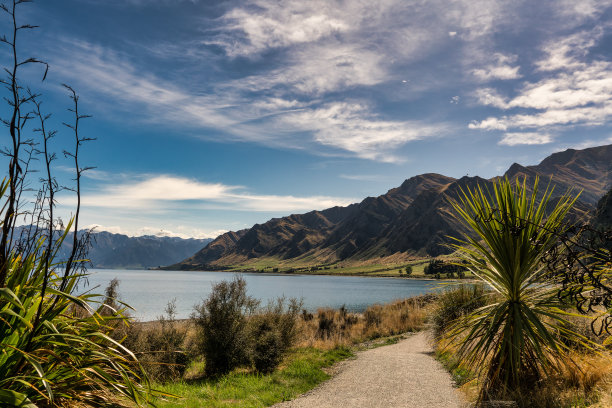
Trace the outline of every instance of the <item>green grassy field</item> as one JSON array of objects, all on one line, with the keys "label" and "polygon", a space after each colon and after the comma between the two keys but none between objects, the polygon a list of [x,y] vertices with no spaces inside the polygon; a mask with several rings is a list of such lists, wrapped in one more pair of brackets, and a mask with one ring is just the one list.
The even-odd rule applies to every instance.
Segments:
[{"label": "green grassy field", "polygon": [[353,352],[349,348],[339,347],[331,350],[323,350],[312,348],[301,348],[294,350],[286,359],[281,369],[269,374],[260,374],[237,370],[218,379],[207,379],[185,380],[173,383],[154,385],[155,389],[182,397],[174,400],[160,400],[155,403],[158,407],[180,407],[193,408],[216,407],[241,407],[250,408],[270,406],[275,403],[291,399],[313,388],[321,382],[326,380],[331,376],[323,370],[335,363],[353,356]]},{"label": "green grassy field", "polygon": [[[336,275],[359,276],[388,277],[407,277],[404,272],[407,266],[412,266],[412,273],[408,278],[434,278],[434,275],[424,275],[424,269],[430,259],[421,259],[407,262],[393,263],[352,263],[342,262],[331,264],[315,264],[285,263],[273,258],[259,259],[246,265],[241,265],[229,267],[227,271],[240,272],[281,273],[310,274],[315,275]],[[466,278],[474,277],[468,271]],[[445,259],[447,262],[451,259]]]}]

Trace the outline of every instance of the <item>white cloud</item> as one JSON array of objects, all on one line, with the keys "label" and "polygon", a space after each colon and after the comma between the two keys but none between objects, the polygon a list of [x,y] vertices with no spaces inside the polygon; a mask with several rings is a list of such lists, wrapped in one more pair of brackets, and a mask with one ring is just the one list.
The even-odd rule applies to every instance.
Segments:
[{"label": "white cloud", "polygon": [[263,74],[259,74],[238,80],[228,85],[232,87],[242,87],[255,91],[268,91],[277,87],[287,88],[283,92],[298,93],[309,97],[316,96],[331,92],[346,90],[352,87],[376,85],[388,79],[387,70],[382,66],[385,58],[381,53],[366,49],[362,46],[357,44],[318,44],[296,52],[292,55],[290,65]]},{"label": "white cloud", "polygon": [[450,3],[446,1],[442,2],[439,9],[437,11],[447,16],[450,21],[455,22],[456,26],[461,27],[459,31],[461,37],[468,40],[473,40],[487,35],[499,28],[500,23],[508,17],[507,2],[492,0],[467,0]]},{"label": "white cloud", "polygon": [[476,98],[480,104],[486,105],[493,106],[498,108],[507,109],[508,103],[506,99],[496,90],[492,88],[480,88],[475,91]]},{"label": "white cloud", "polygon": [[236,40],[236,36],[226,33],[212,42],[225,48],[227,54],[231,56],[252,55],[271,48],[284,47],[296,44],[316,41],[321,38],[340,32],[346,31],[351,27],[341,19],[328,15],[329,8],[320,3],[315,7],[308,2],[284,1],[280,4],[263,1],[255,1],[256,10],[239,7],[231,10],[221,18],[226,22],[225,29],[231,33],[238,31],[244,33],[244,41]]},{"label": "white cloud", "polygon": [[544,47],[545,57],[536,63],[538,71],[552,74],[536,82],[525,83],[514,98],[504,98],[495,89],[487,88],[476,90],[476,97],[481,104],[492,106],[505,110],[519,109],[524,112],[489,117],[483,120],[470,123],[469,127],[473,129],[498,130],[534,128],[564,125],[599,125],[605,123],[612,115],[612,62],[600,59],[587,59],[589,47],[593,47],[601,34],[601,29],[597,28],[591,32],[581,32],[549,43]]},{"label": "white cloud", "polygon": [[360,181],[364,181],[379,182],[388,180],[387,176],[371,174],[340,174],[339,177],[343,179],[349,180]]},{"label": "white cloud", "polygon": [[[82,192],[81,201],[83,206],[87,208],[106,208],[122,210],[136,210],[144,212],[164,212],[170,209],[175,210],[182,208],[193,208],[221,209],[239,211],[283,212],[306,211],[350,204],[356,200],[335,197],[321,196],[299,197],[288,195],[263,195],[250,193],[242,186],[230,186],[218,183],[204,183],[191,179],[166,175],[142,176],[140,180],[115,184],[101,187],[96,193]],[[64,197],[59,199],[62,205],[71,205],[74,201],[73,197]]]},{"label": "white cloud", "polygon": [[146,116],[153,121],[167,121],[188,123],[200,126],[212,126],[220,128],[228,128],[237,123],[238,119],[230,116],[224,110],[236,103],[236,99],[193,94],[150,73],[141,71],[121,56],[111,50],[85,42],[68,42],[65,49],[52,60],[53,74],[71,78],[87,89],[102,93],[113,98],[113,103],[128,106],[137,103],[148,107],[150,113],[161,113]]},{"label": "white cloud", "polygon": [[[65,58],[70,64],[57,60],[54,65],[57,71],[88,79],[82,85],[97,92],[112,96],[114,101],[127,106],[137,103],[145,107],[146,119],[169,126],[177,124],[193,128],[210,127],[227,132],[231,137],[273,145],[281,145],[299,148],[308,145],[309,140],[291,138],[293,132],[314,131],[312,141],[324,146],[332,146],[354,153],[359,157],[376,160],[386,157],[384,152],[375,152],[377,146],[383,148],[394,146],[423,137],[424,131],[417,136],[409,123],[384,121],[375,118],[366,105],[359,106],[358,113],[354,109],[327,118],[329,124],[342,131],[341,140],[332,136],[318,123],[309,121],[309,115],[320,116],[324,110],[309,108],[308,104],[295,99],[273,96],[263,97],[250,104],[241,95],[241,89],[264,92],[277,86],[291,84],[294,90],[307,94],[317,94],[358,85],[371,85],[384,80],[384,72],[379,69],[377,54],[356,50],[348,46],[313,48],[297,56],[304,64],[264,75],[249,77],[219,85],[215,94],[197,95],[150,74],[143,74],[115,53],[87,43],[74,44],[71,58]],[[266,127],[251,122],[261,119],[269,121]]]},{"label": "white cloud", "polygon": [[[380,119],[367,104],[330,103],[321,108],[311,107],[319,101],[302,102],[294,98],[275,96],[262,97],[251,103],[241,95],[242,90],[266,93],[278,86],[292,86],[294,91],[307,95],[317,95],[350,87],[373,85],[385,80],[385,73],[380,68],[380,55],[348,45],[313,47],[297,54],[296,58],[304,62],[282,70],[219,84],[214,94],[199,95],[149,74],[143,74],[116,53],[87,43],[73,44],[72,58],[65,58],[70,64],[57,60],[54,65],[57,71],[88,79],[82,85],[97,92],[112,96],[117,103],[130,106],[136,103],[145,107],[146,119],[168,126],[177,124],[193,128],[208,127],[227,132],[230,137],[273,145],[289,146],[293,148],[303,148],[314,142],[320,146],[330,146],[369,160],[396,161],[401,159],[388,154],[389,150],[408,142],[432,135],[438,128],[414,121],[391,121]],[[311,132],[313,139],[296,138],[292,136],[297,132]],[[265,120],[266,126],[254,122]]]},{"label": "white cloud", "polygon": [[472,69],[472,74],[481,81],[502,80],[507,80],[520,78],[521,76],[519,73],[520,66],[513,66],[517,59],[516,55],[506,55],[499,53],[495,53],[493,56],[494,62],[481,68]]},{"label": "white cloud", "polygon": [[[377,85],[404,82],[399,99],[410,93],[425,93],[431,88],[440,87],[440,77],[404,79],[415,72],[410,69],[440,50],[438,45],[448,46],[449,36],[455,38],[466,60],[464,73],[481,81],[517,79],[521,76],[517,56],[505,52],[487,53],[492,34],[509,28],[516,8],[500,0],[473,0],[417,2],[394,0],[367,2],[356,0],[255,0],[237,3],[214,22],[215,26],[203,28],[204,38],[193,41],[218,44],[229,57],[265,58],[273,51],[269,64],[252,71],[250,76],[223,80],[199,87],[197,82],[182,85],[140,69],[127,57],[87,43],[72,44],[72,49],[52,62],[55,69],[84,80],[82,85],[111,96],[125,107],[137,104],[136,115],[153,122],[195,130],[204,137],[215,137],[220,133],[210,132],[211,128],[223,133],[225,140],[246,140],[274,146],[306,148],[315,143],[320,154],[338,154],[338,149],[364,159],[388,161],[400,161],[391,151],[403,144],[436,134],[440,128],[417,121],[390,121],[377,116],[376,104],[348,104],[338,95],[348,91],[368,92]],[[523,89],[524,97],[507,98],[489,87],[475,92],[480,103],[504,109],[550,104],[554,100],[579,104],[593,99],[592,95],[567,94],[563,89],[546,93],[551,86],[542,82],[531,84],[534,89]],[[505,129],[511,128],[512,114],[472,123],[469,127]],[[330,126],[326,129],[309,119],[320,120]],[[464,51],[463,47],[479,49],[473,53]],[[568,44],[579,44],[578,40],[568,40]]]},{"label": "white cloud", "polygon": [[442,134],[445,128],[441,125],[434,126],[421,123],[417,121],[396,121],[384,120],[372,114],[366,105],[357,103],[331,103],[317,109],[301,111],[285,115],[280,119],[293,127],[311,130],[315,131],[315,139],[321,144],[338,148],[352,152],[363,158],[372,159],[387,162],[401,162],[402,158],[394,154],[393,150],[399,146],[408,142]]},{"label": "white cloud", "polygon": [[525,132],[523,133],[506,133],[503,138],[499,143],[501,145],[515,146],[516,145],[537,145],[551,143],[553,139],[550,134],[544,134],[532,132]]},{"label": "white cloud", "polygon": [[566,26],[578,26],[588,20],[594,19],[603,14],[607,7],[612,6],[612,0],[582,0],[578,1],[574,0],[556,0],[555,5],[552,11],[560,17],[565,20]]},{"label": "white cloud", "polygon": [[[511,16],[507,3],[496,0],[461,0],[450,3],[444,0],[436,0],[425,3],[388,0],[377,2],[365,2],[358,0],[313,0],[305,2],[300,0],[254,0],[245,2],[230,10],[218,20],[221,25],[215,38],[205,41],[221,46],[228,56],[258,57],[273,49],[283,48],[287,63],[273,72],[259,76],[251,84],[269,88],[278,84],[293,86],[297,91],[312,94],[341,90],[357,85],[373,86],[393,76],[393,63],[411,64],[434,52],[437,44],[445,44],[449,37],[460,37],[468,42],[486,36],[502,28]],[[477,74],[487,78],[518,78],[518,68],[506,62],[513,57],[495,53],[496,64]]]},{"label": "white cloud", "polygon": [[543,47],[544,58],[536,63],[539,70],[544,71],[579,69],[586,67],[586,62],[579,61],[588,54],[588,49],[592,47],[601,37],[603,33],[602,29],[599,27],[592,31],[582,31],[562,38],[558,38],[551,41]]},{"label": "white cloud", "polygon": [[596,106],[592,106],[564,109],[550,109],[542,112],[531,114],[506,115],[499,117],[490,117],[481,121],[474,121],[469,124],[469,129],[498,130],[506,130],[514,128],[522,129],[531,128],[549,127],[563,125],[587,125],[592,126],[604,124],[612,115],[612,100]]}]

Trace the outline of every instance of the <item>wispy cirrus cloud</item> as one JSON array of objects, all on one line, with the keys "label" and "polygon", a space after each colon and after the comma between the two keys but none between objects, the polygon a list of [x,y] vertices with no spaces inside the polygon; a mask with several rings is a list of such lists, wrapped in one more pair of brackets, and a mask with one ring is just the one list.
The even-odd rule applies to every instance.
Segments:
[{"label": "wispy cirrus cloud", "polygon": [[[152,58],[194,62],[187,69],[194,76],[185,80],[176,73],[162,77],[127,52],[119,52],[85,41],[71,41],[52,63],[54,70],[83,79],[83,86],[112,98],[114,104],[127,109],[133,117],[212,139],[249,141],[275,147],[306,149],[315,154],[350,156],[380,162],[402,162],[397,151],[413,141],[448,135],[445,114],[421,111],[417,105],[406,109],[389,108],[390,101],[401,103],[421,98],[431,107],[436,96],[455,105],[463,98],[461,86],[477,87],[476,98],[481,105],[503,111],[471,122],[469,128],[515,133],[543,126],[603,123],[609,116],[609,62],[588,57],[584,51],[594,46],[604,29],[558,36],[541,46],[541,61],[527,61],[510,47],[497,47],[496,36],[517,35],[516,21],[522,22],[529,10],[500,0],[473,0],[414,2],[398,0],[367,2],[356,0],[252,0],[221,5],[217,17],[200,16],[199,38],[191,35],[187,45],[172,43],[143,47]],[[569,7],[555,17],[570,28],[600,14],[606,4],[593,0],[583,9]],[[513,95],[490,86],[501,79],[520,91]],[[141,8],[162,0],[139,0]],[[201,63],[209,68],[198,75],[196,67]],[[554,4],[543,3],[542,9],[555,9]],[[235,70],[229,75],[222,75],[228,67]],[[439,97],[441,88],[450,91]]]},{"label": "wispy cirrus cloud", "polygon": [[377,182],[385,181],[389,178],[388,177],[383,175],[377,174],[340,174],[339,177],[343,179],[356,181],[360,181]]},{"label": "wispy cirrus cloud", "polygon": [[608,136],[610,137],[605,137],[601,139],[588,139],[577,143],[567,144],[563,145],[563,148],[568,149],[566,148],[581,149],[586,149],[592,147],[607,145],[608,144],[612,144],[612,136]]},{"label": "wispy cirrus cloud", "polygon": [[299,111],[283,116],[280,120],[298,129],[309,129],[314,131],[316,140],[321,144],[353,152],[360,157],[385,162],[398,162],[404,160],[392,150],[405,143],[429,137],[439,136],[446,133],[445,125],[430,125],[415,121],[393,121],[381,119],[372,115],[366,105],[358,103],[345,103],[330,103],[317,109]]},{"label": "wispy cirrus cloud", "polygon": [[372,86],[388,80],[388,71],[383,67],[384,55],[356,44],[323,44],[310,46],[304,50],[298,51],[291,57],[292,63],[282,68],[273,70],[267,73],[243,78],[227,85],[233,87],[242,87],[248,84],[250,90],[262,92],[275,89],[282,94],[296,94],[309,97],[320,97],[327,93],[345,90],[355,87]]},{"label": "wispy cirrus cloud", "polygon": [[291,1],[282,6],[265,1],[252,2],[251,7],[239,7],[232,9],[222,16],[223,26],[223,33],[204,43],[222,46],[229,57],[244,56],[250,56],[272,48],[286,47],[292,45],[316,41],[323,37],[350,30],[350,26],[341,18],[331,15],[330,8],[321,3],[315,8],[311,2],[299,2]]},{"label": "wispy cirrus cloud", "polygon": [[[302,102],[289,96],[268,96],[249,103],[242,93],[243,86],[250,91],[265,92],[277,86],[291,84],[291,88],[302,94],[326,92],[358,84],[373,84],[382,80],[383,72],[378,72],[375,55],[358,62],[350,49],[340,48],[315,51],[303,67],[219,84],[215,92],[207,95],[193,93],[150,73],[143,73],[116,53],[88,43],[74,43],[71,50],[72,58],[59,58],[53,65],[58,72],[68,72],[87,79],[82,86],[113,97],[114,105],[121,104],[127,107],[137,104],[145,108],[144,120],[167,125],[178,125],[191,128],[206,127],[225,132],[236,139],[253,141],[269,145],[284,144],[297,148],[303,148],[310,144],[337,149],[360,158],[387,162],[400,160],[389,155],[389,150],[408,142],[432,136],[441,128],[416,121],[396,121],[383,118],[367,104],[331,103],[321,105],[319,101]],[[311,132],[312,139],[290,137],[297,132]],[[329,71],[328,75],[319,75],[321,67]]]}]

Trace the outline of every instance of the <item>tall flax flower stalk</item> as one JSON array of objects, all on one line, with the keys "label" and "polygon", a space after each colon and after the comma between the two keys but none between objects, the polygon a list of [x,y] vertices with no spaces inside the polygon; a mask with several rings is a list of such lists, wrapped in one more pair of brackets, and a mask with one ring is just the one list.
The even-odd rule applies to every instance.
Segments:
[{"label": "tall flax flower stalk", "polygon": [[494,183],[493,194],[480,188],[463,190],[459,199],[453,202],[456,218],[472,231],[451,245],[476,277],[488,285],[496,294],[494,303],[485,306],[456,321],[446,335],[450,347],[456,347],[461,359],[466,366],[479,373],[484,380],[479,399],[511,397],[550,373],[559,372],[563,366],[570,363],[564,338],[572,337],[576,341],[584,342],[584,338],[571,331],[565,318],[567,314],[557,296],[557,289],[553,282],[547,281],[545,267],[542,262],[543,255],[558,245],[558,238],[567,226],[564,220],[577,198],[567,194],[551,202],[552,189],[548,188],[543,194],[538,194],[538,179],[530,193],[525,182],[513,184],[506,178]]}]

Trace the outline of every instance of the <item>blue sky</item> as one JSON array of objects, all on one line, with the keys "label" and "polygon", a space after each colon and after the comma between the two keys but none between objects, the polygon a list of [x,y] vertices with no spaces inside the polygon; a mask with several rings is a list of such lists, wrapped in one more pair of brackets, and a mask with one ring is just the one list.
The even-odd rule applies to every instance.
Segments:
[{"label": "blue sky", "polygon": [[[349,203],[386,192],[411,176],[432,171],[459,178],[465,174],[487,177],[502,174],[512,163],[535,164],[554,151],[612,143],[612,68],[611,1],[558,1],[434,0],[428,1],[292,0],[222,1],[186,0],[40,0],[22,7],[22,19],[41,28],[22,37],[24,53],[45,59],[51,66],[46,82],[40,84],[40,72],[29,68],[22,76],[45,95],[45,108],[55,112],[58,148],[70,138],[62,125],[69,102],[59,83],[68,82],[81,94],[81,110],[94,116],[83,123],[82,132],[99,140],[84,146],[83,162],[96,167],[85,180],[83,224],[132,235],[164,232],[184,236],[209,237],[222,231],[246,228],[271,218]],[[69,162],[58,161],[58,178],[69,183]],[[73,199],[64,192],[60,204],[67,215]]]}]

